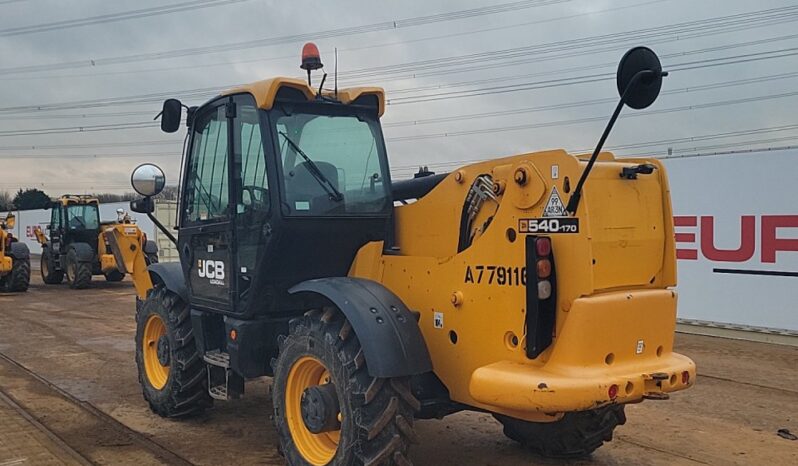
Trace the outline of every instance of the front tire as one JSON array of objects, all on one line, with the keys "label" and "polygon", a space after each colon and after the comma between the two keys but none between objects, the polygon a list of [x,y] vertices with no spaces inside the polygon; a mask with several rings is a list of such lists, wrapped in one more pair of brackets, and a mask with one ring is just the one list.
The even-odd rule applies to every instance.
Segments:
[{"label": "front tire", "polygon": [[[274,418],[283,453],[289,465],[410,465],[407,455],[409,444],[416,440],[412,425],[414,411],[419,409],[419,403],[410,391],[409,378],[373,378],[369,374],[360,344],[350,324],[342,313],[334,308],[327,308],[323,311],[314,310],[291,322],[289,335],[278,339],[280,350],[278,358],[272,361],[274,371],[273,390]],[[314,387],[326,387],[335,394],[338,415],[331,418],[337,428],[319,433],[312,433],[302,416],[306,393]]]},{"label": "front tire", "polygon": [[63,280],[65,271],[56,269],[50,248],[46,247],[42,252],[40,266],[40,270],[42,279],[45,284],[60,284]]},{"label": "front tire", "polygon": [[612,440],[613,431],[616,427],[625,423],[626,419],[623,405],[612,405],[588,411],[566,413],[560,420],[550,423],[538,423],[525,421],[501,415],[493,416],[504,425],[504,434],[511,439],[516,441],[535,453],[545,457],[554,458],[582,458],[588,456],[605,442]]},{"label": "front tire", "polygon": [[6,278],[5,283],[6,291],[13,292],[23,292],[28,290],[30,278],[30,263],[29,259],[20,259],[12,258],[12,269]]},{"label": "front tire", "polygon": [[84,289],[89,287],[92,276],[92,267],[90,263],[79,261],[77,254],[74,248],[70,248],[66,256],[66,278],[70,288],[75,289]]},{"label": "front tire", "polygon": [[137,309],[136,318],[137,327],[136,336],[136,359],[139,381],[142,387],[144,399],[148,402],[151,410],[162,417],[175,418],[198,414],[213,405],[207,387],[207,373],[205,364],[196,347],[190,319],[189,307],[179,296],[160,285],[156,285]]},{"label": "front tire", "polygon": [[106,281],[111,282],[117,282],[121,281],[125,278],[125,274],[117,270],[113,270],[104,274]]}]

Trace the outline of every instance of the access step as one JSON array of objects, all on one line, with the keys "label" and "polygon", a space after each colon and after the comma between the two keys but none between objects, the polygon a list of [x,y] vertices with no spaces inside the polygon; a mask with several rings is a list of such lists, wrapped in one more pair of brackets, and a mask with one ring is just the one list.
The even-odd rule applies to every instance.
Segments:
[{"label": "access step", "polygon": [[230,358],[228,353],[218,350],[214,350],[205,353],[203,358],[207,365],[208,379],[208,390],[211,397],[215,399],[226,401],[232,399],[237,399],[244,395],[244,378],[230,369]]}]

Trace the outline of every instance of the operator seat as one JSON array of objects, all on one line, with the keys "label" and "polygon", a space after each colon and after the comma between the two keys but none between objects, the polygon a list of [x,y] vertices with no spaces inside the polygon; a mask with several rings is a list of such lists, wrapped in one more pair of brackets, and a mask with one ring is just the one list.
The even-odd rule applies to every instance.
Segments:
[{"label": "operator seat", "polygon": [[[329,194],[312,173],[309,162],[302,162],[289,171],[286,178],[286,196],[289,206],[294,213],[322,214],[329,212],[343,203],[331,200]],[[321,173],[340,191],[337,167],[331,163],[319,161],[315,163]]]}]

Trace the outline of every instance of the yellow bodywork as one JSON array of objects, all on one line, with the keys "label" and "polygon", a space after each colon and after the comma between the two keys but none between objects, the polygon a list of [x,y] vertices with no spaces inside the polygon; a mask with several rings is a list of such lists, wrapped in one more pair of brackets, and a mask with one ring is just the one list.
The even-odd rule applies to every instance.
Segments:
[{"label": "yellow bodywork", "polygon": [[10,213],[4,218],[0,218],[0,276],[4,275],[12,271],[13,266],[13,262],[12,258],[6,255],[6,247],[10,233],[7,230],[13,229],[15,222],[15,216]]},{"label": "yellow bodywork", "polygon": [[[221,93],[221,95],[230,95],[240,93],[248,93],[254,96],[258,108],[268,110],[272,108],[278,91],[283,87],[293,88],[303,93],[308,102],[314,100],[317,96],[317,90],[309,86],[306,81],[300,79],[283,77],[276,77],[232,88]],[[358,87],[339,89],[335,99],[345,104],[350,104],[363,95],[375,95],[378,100],[378,114],[382,117],[385,107],[385,98],[383,89],[378,87]],[[326,97],[335,97],[333,92],[325,90],[322,95]]]},{"label": "yellow bodywork", "polygon": [[104,228],[101,234],[101,244],[108,243],[111,254],[102,255],[103,266],[113,263],[115,268],[124,273],[129,274],[132,278],[137,295],[141,299],[146,298],[148,290],[152,288],[153,284],[147,268],[144,251],[144,246],[146,242],[146,235],[134,224],[122,223],[108,226]]},{"label": "yellow bodywork", "polygon": [[[695,364],[689,359],[672,351],[676,312],[676,262],[669,187],[664,167],[658,160],[640,159],[616,160],[610,152],[601,154],[587,182],[577,216],[580,222],[579,233],[550,234],[557,277],[556,320],[552,344],[533,360],[525,352],[526,289],[515,271],[526,268],[525,235],[520,229],[520,220],[540,217],[555,188],[566,203],[587,163],[586,155],[573,156],[560,149],[514,156],[466,166],[453,172],[419,200],[394,208],[394,225],[397,250],[384,255],[382,242],[371,242],[359,250],[348,275],[376,280],[398,295],[409,308],[420,313],[419,325],[431,355],[434,372],[449,390],[452,400],[469,406],[532,421],[548,422],[559,419],[563,412],[585,410],[610,404],[637,402],[645,398],[662,398],[695,383]],[[490,174],[496,187],[496,203],[486,203],[477,215],[470,246],[458,252],[464,201],[476,178]],[[317,91],[298,78],[274,78],[231,89],[221,94],[252,93],[260,109],[271,109],[280,87],[298,89],[309,101],[317,98]],[[347,104],[366,94],[377,95],[381,116],[386,102],[381,88],[340,89],[337,99]],[[152,284],[141,257],[124,266],[133,275],[140,298]],[[645,162],[656,166],[654,173],[629,180],[620,178],[621,168]],[[513,271],[516,279],[501,284],[486,274],[498,267]],[[117,234],[120,251],[125,251],[124,240],[136,244],[133,237]],[[467,278],[480,267],[485,279]]]},{"label": "yellow bodywork", "polygon": [[[526,266],[524,233],[519,230],[519,219],[541,217],[554,187],[565,203],[587,162],[562,151],[549,151],[510,157],[467,166],[450,174],[419,201],[394,208],[398,254],[382,255],[383,243],[371,243],[360,249],[349,275],[377,280],[393,291],[412,309],[421,312],[419,324],[432,356],[434,371],[450,391],[453,401],[527,420],[557,420],[557,413],[594,408],[613,402],[632,402],[685,388],[695,380],[695,365],[687,358],[672,352],[676,307],[675,254],[669,189],[664,168],[657,160],[645,160],[658,168],[654,173],[631,180],[620,179],[621,168],[642,162],[637,160],[616,161],[610,153],[602,154],[585,186],[577,217],[580,221],[579,234],[550,234],[557,279],[557,312],[553,343],[533,361],[525,353],[526,287],[520,283],[488,276],[493,266],[515,271]],[[486,205],[477,217],[479,226],[492,214],[488,227],[476,233],[471,246],[457,253],[460,221],[466,196],[476,177],[489,173],[499,189],[498,207]],[[478,266],[482,269],[483,279],[468,280],[468,268],[476,275]],[[607,390],[615,383],[619,394],[611,400]],[[524,172],[525,184],[515,182],[518,171]],[[689,372],[689,384],[682,384],[682,371]],[[434,326],[436,312],[441,317],[442,329]]]}]

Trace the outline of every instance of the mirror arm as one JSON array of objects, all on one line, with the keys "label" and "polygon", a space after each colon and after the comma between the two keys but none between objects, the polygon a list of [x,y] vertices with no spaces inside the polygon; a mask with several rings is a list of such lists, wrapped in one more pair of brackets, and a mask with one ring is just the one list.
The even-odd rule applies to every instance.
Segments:
[{"label": "mirror arm", "polygon": [[148,212],[146,215],[156,226],[162,233],[164,233],[175,246],[177,246],[177,240],[175,236],[168,230],[166,226],[161,223],[152,213],[153,212]]},{"label": "mirror arm", "polygon": [[[591,157],[577,184],[577,185],[566,207],[566,211],[575,217],[580,202],[583,186],[595,162],[625,103],[627,97],[630,91],[637,83],[641,79],[656,72],[649,70],[641,70],[635,74],[629,82],[624,91]],[[668,73],[664,72],[660,74],[665,77]]]}]

